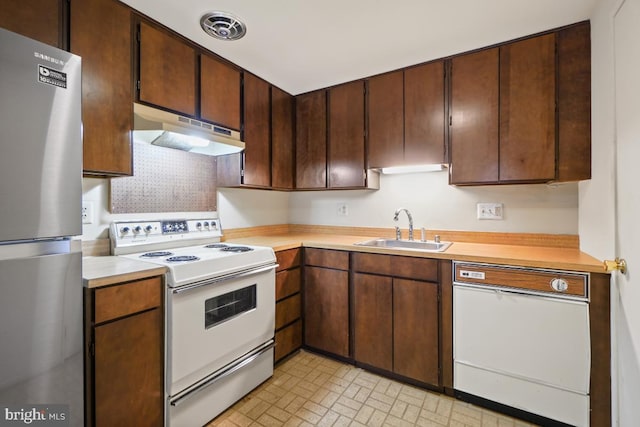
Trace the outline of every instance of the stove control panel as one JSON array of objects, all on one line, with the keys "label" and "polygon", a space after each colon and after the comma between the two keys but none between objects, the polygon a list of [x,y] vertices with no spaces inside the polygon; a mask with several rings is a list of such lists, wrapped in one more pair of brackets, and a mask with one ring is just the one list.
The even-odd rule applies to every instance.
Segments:
[{"label": "stove control panel", "polygon": [[185,243],[192,240],[205,239],[219,239],[222,235],[220,220],[215,218],[205,219],[181,219],[142,221],[118,221],[111,223],[110,234],[113,254],[120,254],[124,248],[133,248],[141,245],[160,244],[180,241]]}]

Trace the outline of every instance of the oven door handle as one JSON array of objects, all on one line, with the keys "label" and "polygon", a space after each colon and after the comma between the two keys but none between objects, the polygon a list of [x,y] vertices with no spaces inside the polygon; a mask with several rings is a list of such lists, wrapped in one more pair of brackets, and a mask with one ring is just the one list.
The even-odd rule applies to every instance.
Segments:
[{"label": "oven door handle", "polygon": [[264,344],[243,356],[235,361],[213,373],[199,382],[179,393],[170,401],[170,406],[177,406],[215,383],[229,376],[253,362],[259,357],[271,349],[275,346],[275,341],[272,339]]},{"label": "oven door handle", "polygon": [[268,266],[264,267],[241,272],[218,277],[210,280],[206,280],[201,282],[197,282],[190,285],[183,286],[176,288],[172,288],[172,294],[180,294],[186,292],[205,286],[207,286],[225,281],[241,278],[249,277],[255,275],[269,271],[277,268],[279,264],[273,264]]}]

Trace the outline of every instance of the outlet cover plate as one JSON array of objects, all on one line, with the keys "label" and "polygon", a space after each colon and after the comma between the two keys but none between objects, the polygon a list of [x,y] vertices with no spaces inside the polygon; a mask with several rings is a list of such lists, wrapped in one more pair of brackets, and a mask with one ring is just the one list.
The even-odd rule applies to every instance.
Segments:
[{"label": "outlet cover plate", "polygon": [[81,216],[83,225],[84,224],[92,224],[93,222],[93,202],[82,201],[82,212]]},{"label": "outlet cover plate", "polygon": [[477,203],[477,218],[481,220],[502,220],[504,208],[502,203]]}]

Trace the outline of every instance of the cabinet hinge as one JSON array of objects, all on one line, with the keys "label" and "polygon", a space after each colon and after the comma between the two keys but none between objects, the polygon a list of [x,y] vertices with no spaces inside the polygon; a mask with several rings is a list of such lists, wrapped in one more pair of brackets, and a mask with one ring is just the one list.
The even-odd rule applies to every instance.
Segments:
[{"label": "cabinet hinge", "polygon": [[138,80],[137,79],[136,86],[137,91],[140,91],[141,87],[141,82],[142,81]]},{"label": "cabinet hinge", "polygon": [[449,126],[452,126],[452,117],[450,114],[449,119]]},{"label": "cabinet hinge", "polygon": [[95,355],[95,344],[96,343],[92,342],[89,347],[89,353],[91,357],[94,357]]}]

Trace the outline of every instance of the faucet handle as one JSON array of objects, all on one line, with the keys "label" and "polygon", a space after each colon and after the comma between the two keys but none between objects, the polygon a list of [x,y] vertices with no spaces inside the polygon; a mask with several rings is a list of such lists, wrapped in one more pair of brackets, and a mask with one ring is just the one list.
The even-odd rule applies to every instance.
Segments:
[{"label": "faucet handle", "polygon": [[425,242],[426,240],[426,231],[424,227],[421,227],[421,242]]},{"label": "faucet handle", "polygon": [[440,235],[435,235],[434,238],[435,243],[440,243]]},{"label": "faucet handle", "polygon": [[396,240],[400,240],[401,238],[401,231],[399,226],[395,226],[395,228]]}]

